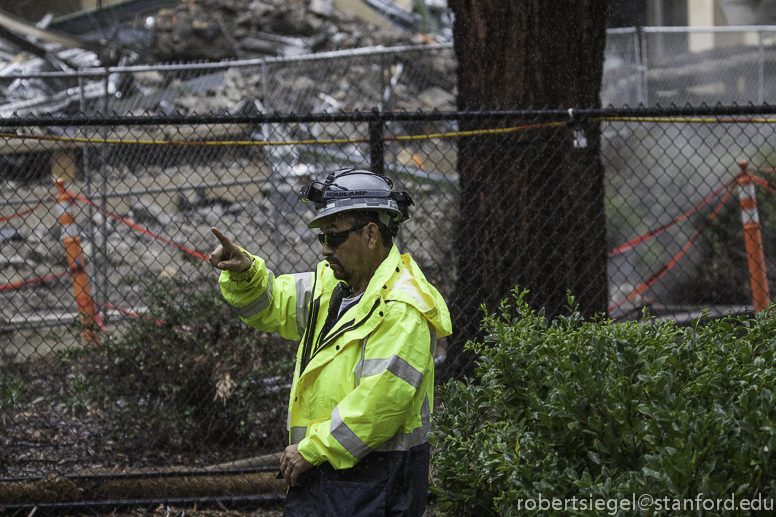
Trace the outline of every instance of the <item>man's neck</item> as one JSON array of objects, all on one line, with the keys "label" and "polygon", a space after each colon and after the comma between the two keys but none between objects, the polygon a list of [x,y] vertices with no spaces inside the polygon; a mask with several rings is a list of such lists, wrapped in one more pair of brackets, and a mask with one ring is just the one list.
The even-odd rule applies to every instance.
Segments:
[{"label": "man's neck", "polygon": [[370,267],[365,271],[363,276],[350,285],[352,289],[351,297],[357,296],[363,294],[366,290],[372,278],[379,267],[390,254],[390,248],[382,247],[382,249],[374,254],[374,258],[370,263]]}]

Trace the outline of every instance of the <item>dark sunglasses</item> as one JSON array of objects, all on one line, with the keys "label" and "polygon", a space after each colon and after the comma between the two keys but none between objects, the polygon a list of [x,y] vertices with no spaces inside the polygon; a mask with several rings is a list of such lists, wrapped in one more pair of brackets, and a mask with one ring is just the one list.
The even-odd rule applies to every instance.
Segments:
[{"label": "dark sunglasses", "polygon": [[358,230],[366,226],[370,223],[368,222],[343,231],[331,233],[324,233],[316,234],[321,245],[327,245],[331,248],[337,247],[347,241],[351,232]]}]

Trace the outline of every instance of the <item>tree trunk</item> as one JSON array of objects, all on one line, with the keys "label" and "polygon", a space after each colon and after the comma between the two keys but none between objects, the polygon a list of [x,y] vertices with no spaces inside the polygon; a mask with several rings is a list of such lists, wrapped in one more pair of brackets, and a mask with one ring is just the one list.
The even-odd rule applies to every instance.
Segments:
[{"label": "tree trunk", "polygon": [[[455,333],[449,347],[445,377],[473,374],[472,354],[463,352],[463,343],[477,337],[482,303],[492,311],[517,286],[530,291],[528,301],[536,308],[544,307],[548,318],[558,315],[567,306],[567,291],[574,295],[582,313],[587,316],[607,311],[607,289],[603,167],[599,158],[600,134],[599,124],[585,122],[562,126],[528,129],[504,135],[479,136],[459,139],[458,163],[461,192],[460,220],[457,233],[458,278],[451,306],[454,318]],[[607,0],[514,0],[450,0],[455,16],[454,45],[458,60],[459,109],[598,108],[605,46]],[[512,126],[548,122],[540,120],[493,120],[461,123],[461,130]],[[587,147],[574,147],[574,131],[584,131]]]}]

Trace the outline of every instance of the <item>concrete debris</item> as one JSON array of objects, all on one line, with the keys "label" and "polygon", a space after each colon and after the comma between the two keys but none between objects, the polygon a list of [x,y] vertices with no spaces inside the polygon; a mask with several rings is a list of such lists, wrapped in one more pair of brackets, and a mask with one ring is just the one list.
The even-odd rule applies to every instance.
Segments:
[{"label": "concrete debris", "polygon": [[311,0],[309,7],[310,11],[316,14],[325,18],[330,16],[334,8],[333,0]]},{"label": "concrete debris", "polygon": [[23,241],[24,238],[18,228],[4,228],[0,230],[0,243],[15,241]]},{"label": "concrete debris", "polygon": [[155,21],[153,53],[159,61],[216,60],[235,58],[296,55],[320,51],[337,50],[378,45],[384,46],[413,44],[413,35],[399,29],[383,28],[363,21],[338,9],[332,0],[192,0],[169,9],[161,9]]},{"label": "concrete debris", "polygon": [[[339,109],[369,109],[374,106],[394,108],[404,94],[413,97],[420,91],[396,92],[397,84],[405,65],[397,63],[386,78],[364,76],[368,71],[362,66],[328,75],[338,83],[334,87],[320,85],[320,72],[312,69],[314,65],[294,66],[291,72],[278,74],[274,84],[267,85],[260,69],[231,69],[201,74],[172,74],[156,71],[111,74],[106,80],[98,75],[82,78],[29,75],[105,66],[219,60],[239,58],[290,57],[319,52],[375,46],[411,45],[429,43],[428,35],[416,34],[417,25],[408,24],[407,20],[418,18],[405,9],[412,3],[407,0],[382,1],[379,12],[391,12],[405,21],[396,25],[371,23],[337,8],[342,0],[188,0],[171,7],[168,0],[156,0],[161,8],[140,25],[133,21],[133,30],[148,33],[148,48],[131,52],[128,47],[110,46],[46,28],[60,23],[47,17],[36,25],[0,12],[0,117],[113,112],[120,115],[191,113],[236,113],[247,99],[261,99],[275,111],[329,111]],[[419,57],[415,63],[429,79],[417,88],[439,87],[452,91],[451,80],[454,64],[451,58],[444,56],[439,59]],[[378,95],[357,95],[363,106],[354,104],[353,87],[367,87]],[[432,92],[424,102],[440,108],[451,104]]]},{"label": "concrete debris", "polygon": [[103,52],[107,50],[107,46],[96,42],[84,40],[74,36],[54,30],[48,29],[19,18],[0,10],[0,26],[4,30],[28,39],[33,39],[32,45],[35,45],[34,41],[57,44],[64,48],[75,48],[88,50],[99,53]]},{"label": "concrete debris", "polygon": [[218,197],[212,197],[208,196],[207,189],[200,187],[196,187],[193,191],[194,200],[190,200],[188,196],[179,192],[177,207],[180,212],[190,212],[204,208],[208,210],[212,207],[217,206],[229,213],[236,213],[241,211],[245,207],[240,206],[235,201]]},{"label": "concrete debris", "polygon": [[441,111],[453,110],[455,109],[456,97],[450,92],[438,87],[432,87],[423,91],[418,95],[418,99],[424,106]]},{"label": "concrete debris", "polygon": [[8,267],[13,268],[20,268],[26,265],[26,261],[21,255],[15,254],[8,256],[4,254],[0,254],[0,268]]},{"label": "concrete debris", "polygon": [[[43,73],[64,71],[100,65],[98,51],[105,50],[102,46],[41,28],[0,11],[0,119],[16,114],[20,116],[48,112],[61,112],[79,99],[78,79],[72,78],[56,77],[32,78],[28,76]],[[95,88],[87,88],[84,95],[93,97],[104,94],[104,86],[101,93]]]},{"label": "concrete debris", "polygon": [[368,5],[384,16],[394,24],[406,30],[412,30],[419,26],[421,19],[419,15],[388,0],[364,0]]},{"label": "concrete debris", "polygon": [[130,199],[130,211],[127,216],[136,220],[142,224],[149,225],[156,225],[164,227],[168,225],[172,222],[172,217],[165,213],[164,209],[154,202],[145,200],[141,198],[134,197]]}]

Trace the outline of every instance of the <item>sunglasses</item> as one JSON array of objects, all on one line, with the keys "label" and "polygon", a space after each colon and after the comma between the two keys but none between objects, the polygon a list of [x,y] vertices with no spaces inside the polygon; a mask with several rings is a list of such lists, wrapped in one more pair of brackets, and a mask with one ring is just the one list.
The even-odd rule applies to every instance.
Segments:
[{"label": "sunglasses", "polygon": [[324,233],[316,234],[321,245],[326,245],[332,248],[337,247],[347,241],[351,232],[361,229],[368,225],[368,222],[343,231],[330,233]]}]

